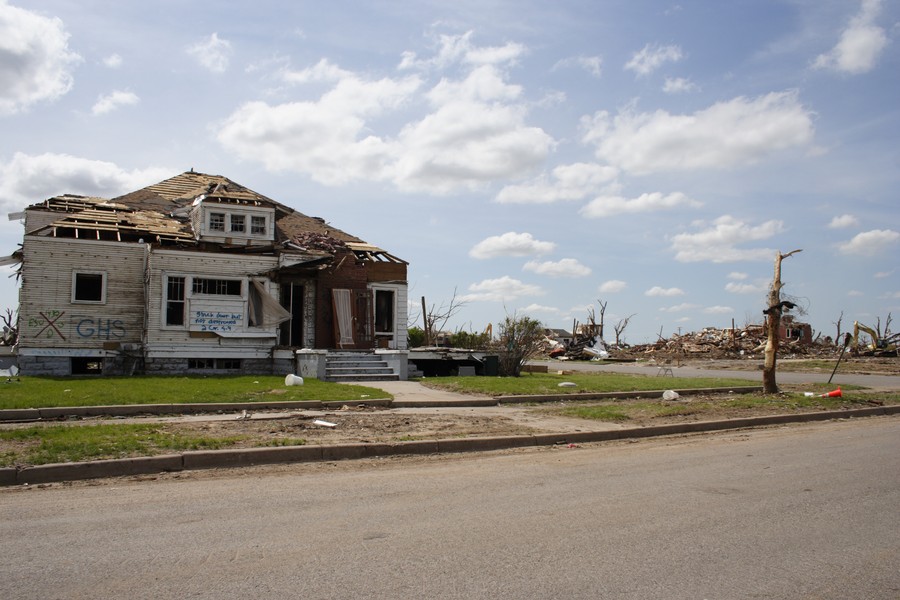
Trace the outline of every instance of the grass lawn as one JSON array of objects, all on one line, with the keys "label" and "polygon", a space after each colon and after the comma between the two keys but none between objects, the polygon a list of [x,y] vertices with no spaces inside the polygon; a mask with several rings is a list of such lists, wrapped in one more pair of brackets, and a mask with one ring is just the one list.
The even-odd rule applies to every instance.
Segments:
[{"label": "grass lawn", "polygon": [[[578,373],[565,375],[538,373],[524,373],[519,377],[447,377],[424,379],[419,382],[429,387],[467,394],[479,394],[492,396],[515,395],[546,395],[594,392],[607,392],[697,388],[719,388],[761,386],[763,383],[739,379],[705,378],[675,378],[613,373]],[[576,387],[558,387],[561,382],[575,383]]]},{"label": "grass lawn", "polygon": [[286,386],[282,376],[169,377],[161,376],[135,376],[130,377],[76,378],[24,377],[0,384],[0,409],[40,408],[81,406],[153,404],[220,403],[290,401],[357,401],[392,398],[390,394],[377,388],[320,381],[307,378],[302,386]]}]

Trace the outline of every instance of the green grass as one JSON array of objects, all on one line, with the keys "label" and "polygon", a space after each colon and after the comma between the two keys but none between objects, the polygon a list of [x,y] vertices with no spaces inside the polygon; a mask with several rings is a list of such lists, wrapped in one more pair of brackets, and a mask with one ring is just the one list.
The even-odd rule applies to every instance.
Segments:
[{"label": "green grass", "polygon": [[33,465],[155,455],[173,452],[227,448],[245,439],[245,436],[232,436],[214,437],[169,431],[158,425],[144,424],[104,424],[88,426],[38,426],[0,431],[0,441],[11,442],[20,448],[0,455],[0,466],[11,466],[17,463]]},{"label": "green grass", "polygon": [[[684,389],[761,386],[761,381],[757,382],[740,379],[702,378],[675,378],[612,373],[593,374],[589,373],[580,373],[565,375],[534,373],[525,373],[518,377],[445,377],[434,379],[420,380],[425,386],[469,394],[480,394],[492,396],[517,395],[546,395],[601,392],[636,391],[670,389]],[[577,387],[559,387],[560,382],[574,382]]]},{"label": "green grass", "polygon": [[359,401],[390,398],[390,394],[377,388],[320,381],[307,378],[302,386],[286,386],[282,376],[167,377],[163,376],[135,376],[129,377],[76,378],[24,377],[0,385],[0,409],[41,408],[79,406],[157,404],[260,402],[313,400],[320,401]]}]

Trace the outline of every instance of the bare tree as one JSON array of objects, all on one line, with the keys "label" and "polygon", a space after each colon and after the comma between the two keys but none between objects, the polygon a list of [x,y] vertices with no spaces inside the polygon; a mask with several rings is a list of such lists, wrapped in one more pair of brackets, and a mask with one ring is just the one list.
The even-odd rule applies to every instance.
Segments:
[{"label": "bare tree", "polygon": [[428,309],[424,295],[421,299],[422,305],[423,327],[425,335],[425,345],[431,345],[436,341],[436,337],[444,328],[449,321],[467,302],[458,300],[457,293],[456,287],[448,304],[442,303],[437,306],[433,305]]},{"label": "bare tree", "polygon": [[615,345],[620,347],[620,341],[621,337],[629,323],[631,318],[635,316],[636,313],[618,321],[614,327],[615,339]]},{"label": "bare tree", "polygon": [[598,304],[600,307],[600,321],[596,333],[602,341],[604,338],[604,326],[605,314],[608,302],[604,302],[600,299],[597,299]]},{"label": "bare tree", "polygon": [[833,322],[834,325],[836,325],[836,332],[835,343],[840,344],[841,337],[842,331],[842,320],[844,314],[842,310],[836,322]]},{"label": "bare tree", "polygon": [[782,260],[802,251],[802,249],[798,249],[785,254],[778,252],[775,260],[773,280],[768,297],[768,308],[762,312],[766,315],[767,333],[767,341],[764,354],[763,385],[765,393],[778,393],[776,378],[776,360],[779,343],[779,334],[782,312],[786,309],[795,308],[795,303],[781,300],[781,290],[783,286],[781,279]]},{"label": "bare tree", "polygon": [[2,336],[0,336],[0,345],[13,346],[17,343],[18,333],[17,319],[14,315],[12,309],[7,308],[5,314],[0,316],[3,322],[2,332]]}]

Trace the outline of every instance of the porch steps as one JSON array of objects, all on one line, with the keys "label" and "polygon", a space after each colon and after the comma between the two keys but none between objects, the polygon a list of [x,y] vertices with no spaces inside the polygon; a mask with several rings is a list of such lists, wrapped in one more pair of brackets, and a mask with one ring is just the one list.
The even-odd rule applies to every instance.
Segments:
[{"label": "porch steps", "polygon": [[357,351],[338,351],[329,353],[326,358],[325,380],[335,382],[394,381],[400,381],[400,376],[387,363],[373,352]]}]

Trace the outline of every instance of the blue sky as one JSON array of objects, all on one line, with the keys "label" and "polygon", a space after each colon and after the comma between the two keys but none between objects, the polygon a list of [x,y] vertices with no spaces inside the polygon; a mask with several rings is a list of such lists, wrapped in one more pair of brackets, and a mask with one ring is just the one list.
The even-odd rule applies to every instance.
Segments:
[{"label": "blue sky", "polygon": [[[784,262],[784,292],[806,310],[801,318],[829,336],[842,312],[844,332],[857,320],[872,325],[900,311],[900,4],[876,0],[610,1],[286,2],[0,0],[0,207],[8,214],[62,192],[113,197],[189,170],[219,174],[408,259],[411,304],[446,305],[453,296],[465,303],[450,326],[478,331],[510,314],[528,314],[551,327],[566,328],[605,301],[607,327],[631,316],[624,338],[632,344],[654,341],[657,335],[760,322],[776,253],[804,249]],[[21,222],[1,220],[0,254],[10,254],[21,240]],[[0,308],[16,306],[17,291],[11,267],[1,267]]]}]

